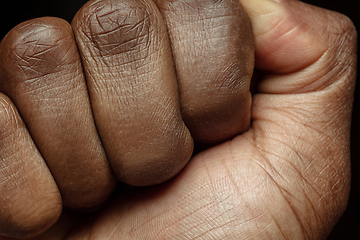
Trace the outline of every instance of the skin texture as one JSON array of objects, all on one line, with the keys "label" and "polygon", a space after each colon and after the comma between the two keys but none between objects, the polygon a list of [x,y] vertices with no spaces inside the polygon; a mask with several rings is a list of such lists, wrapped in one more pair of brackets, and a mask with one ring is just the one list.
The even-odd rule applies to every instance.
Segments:
[{"label": "skin texture", "polygon": [[193,140],[181,117],[176,77],[171,58],[172,57],[166,28],[155,4],[151,1],[142,1],[129,0],[125,1],[90,1],[78,12],[73,21],[73,25],[84,67],[95,121],[104,147],[113,170],[118,180],[133,185],[148,185],[160,183],[172,177],[180,171],[191,157],[193,146]]},{"label": "skin texture", "polygon": [[[349,143],[351,111],[356,70],[356,32],[350,20],[340,14],[317,8],[298,1],[240,0],[249,18],[237,1],[230,0],[207,1],[179,0],[155,1],[145,0],[89,1],[75,17],[71,26],[62,20],[54,18],[35,19],[14,28],[2,41],[0,47],[0,104],[0,193],[0,240],[21,238],[65,240],[92,239],[325,239],[346,207],[350,184]],[[103,209],[91,214],[78,214],[61,207],[60,192],[64,204],[79,209],[88,209],[102,204],[114,188],[114,178],[135,185],[150,185],[170,179],[164,183],[148,187],[120,186]],[[197,144],[214,145],[190,158],[193,146],[191,135]],[[257,92],[251,97],[249,93],[254,54],[257,80],[253,84]],[[72,191],[81,191],[69,199],[64,196]],[[193,28],[187,27],[193,21]]]},{"label": "skin texture", "polygon": [[88,98],[85,79],[81,71],[82,67],[73,35],[70,26],[63,20],[51,18],[42,18],[20,24],[4,38],[1,44],[1,76],[0,91],[6,94],[16,106],[26,125],[33,140],[53,175],[62,194],[63,201],[66,206],[72,208],[88,208],[95,207],[104,202],[113,190],[116,182],[112,174],[95,127]]},{"label": "skin texture", "polygon": [[[196,142],[209,145],[227,140],[247,130],[250,124],[250,111],[251,105],[250,82],[254,66],[254,42],[252,33],[251,24],[246,13],[237,0],[227,1],[159,1],[157,3],[167,25],[173,53],[179,87],[179,91],[181,103],[182,116]],[[192,31],[188,31],[191,27]]]}]

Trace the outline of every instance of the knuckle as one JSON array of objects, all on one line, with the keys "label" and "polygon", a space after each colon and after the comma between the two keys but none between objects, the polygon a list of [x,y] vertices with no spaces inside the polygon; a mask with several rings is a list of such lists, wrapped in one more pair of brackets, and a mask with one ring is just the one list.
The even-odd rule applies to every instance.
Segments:
[{"label": "knuckle", "polygon": [[77,25],[77,27],[87,38],[93,45],[101,55],[109,55],[122,53],[130,51],[138,51],[145,48],[149,40],[149,36],[153,19],[152,15],[152,11],[148,5],[142,1],[127,0],[125,1],[113,1],[105,0],[103,1],[96,1],[84,8],[81,14],[85,16]]},{"label": "knuckle", "polygon": [[340,47],[344,46],[345,45],[349,47],[353,48],[356,46],[357,40],[357,32],[355,26],[350,18],[340,13],[332,12],[328,19],[328,29],[334,40],[338,42]]},{"label": "knuckle", "polygon": [[327,49],[323,55],[325,60],[328,61],[329,69],[324,79],[333,79],[327,83],[339,82],[336,80],[341,80],[340,82],[343,83],[338,89],[342,91],[349,88],[355,84],[356,67],[357,41],[357,34],[356,29],[352,21],[346,16],[342,14],[334,12],[329,12],[326,25],[327,33]]},{"label": "knuckle", "polygon": [[[13,29],[7,36],[3,42],[2,49],[6,48],[5,60],[3,60],[3,67],[12,80],[23,80],[25,81],[38,78],[50,73],[48,71],[55,72],[59,70],[68,57],[69,47],[69,33],[71,30],[65,21],[55,18],[39,18],[22,23]],[[12,77],[15,73],[17,77]]]}]

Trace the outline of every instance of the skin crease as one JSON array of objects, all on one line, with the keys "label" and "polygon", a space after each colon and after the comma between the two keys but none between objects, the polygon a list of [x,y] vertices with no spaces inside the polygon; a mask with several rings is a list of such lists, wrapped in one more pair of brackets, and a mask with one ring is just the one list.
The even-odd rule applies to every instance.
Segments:
[{"label": "skin crease", "polygon": [[[0,180],[1,193],[6,192],[10,183],[25,188],[11,192],[14,199],[27,198],[29,206],[45,196],[43,212],[26,217],[21,209],[29,209],[22,201],[12,201],[1,195],[0,200],[0,221],[11,224],[12,231],[0,224],[0,234],[35,239],[64,239],[68,240],[87,239],[325,239],[344,210],[348,199],[350,179],[349,152],[350,121],[356,70],[356,32],[350,20],[340,14],[317,8],[295,0],[272,1],[268,0],[240,0],[251,21],[255,43],[255,71],[261,74],[251,105],[251,127],[243,133],[229,140],[196,154],[179,174],[165,183],[150,187],[121,187],[103,210],[88,215],[78,214],[64,209],[58,221],[51,227],[59,215],[59,192],[49,174],[56,175],[44,165],[44,161],[37,151],[38,146],[28,125],[22,123],[21,103],[16,103],[15,97],[1,95],[1,114],[1,125],[10,129],[2,132],[0,144],[11,147],[1,149],[0,156],[11,156],[10,160],[0,162],[0,176],[7,180]],[[128,66],[115,57],[119,48],[114,48],[111,39],[103,39],[110,52],[107,56],[95,55],[100,42],[89,37],[89,50],[82,46],[86,44],[77,31],[84,23],[83,30],[92,25],[91,21],[83,22],[79,16],[94,16],[93,11],[107,17],[118,12],[119,1],[90,1],[76,16],[72,25],[80,52],[77,59],[82,58],[87,80],[98,77],[98,81],[118,75],[117,66]],[[178,72],[184,58],[191,60],[191,55],[181,55],[173,40],[180,39],[181,27],[172,29],[171,16],[164,13],[164,6],[185,3],[201,11],[208,6],[214,10],[234,6],[235,1],[199,1],[200,7],[191,0],[179,0],[157,1],[159,12],[152,1],[120,1],[136,8],[141,4],[140,11],[146,9],[154,14],[163,14],[170,36],[163,35],[161,24],[151,31],[159,34],[160,41],[154,41],[149,44],[149,49],[160,49],[165,52],[172,50],[175,69],[168,62],[169,58],[154,63],[161,69],[167,69],[167,76]],[[17,169],[21,153],[33,159],[27,163],[43,175],[26,173],[24,169],[20,169],[17,174],[9,174],[6,169]],[[181,95],[181,82],[178,78],[180,95],[170,101],[179,108],[172,111],[174,118],[179,119],[180,105],[187,101]],[[91,105],[97,99],[91,95],[101,96],[102,87],[91,93],[91,83],[87,82]],[[0,49],[1,68],[7,63],[3,45]],[[13,141],[17,141],[16,135],[28,150],[19,151]],[[86,69],[87,63],[96,58],[97,70]],[[34,176],[44,190],[31,184]],[[52,18],[41,21],[53,21],[51,27],[62,21]],[[18,119],[16,125],[5,125],[10,119]],[[205,40],[194,31],[193,39]],[[95,6],[90,15],[86,13],[90,6]],[[110,65],[114,64],[114,72],[107,72]],[[74,67],[74,63],[64,65],[65,69]],[[154,86],[154,92],[161,81],[161,76]],[[168,47],[160,48],[164,42],[168,41]],[[1,240],[15,239],[8,237],[0,237]],[[97,129],[96,112],[93,112]],[[10,207],[2,207],[3,201]],[[175,126],[182,126],[177,120]],[[22,184],[25,178],[28,185]],[[191,33],[191,27],[185,35]],[[87,52],[90,56],[84,57]]]},{"label": "skin crease", "polygon": [[93,113],[101,139],[114,173],[118,180],[132,185],[143,186],[161,183],[177,174],[185,165],[190,158],[193,150],[193,140],[181,117],[175,71],[171,59],[171,53],[166,28],[155,4],[151,1],[143,1],[127,0],[125,1],[90,1],[78,12],[73,21],[73,28],[77,40],[85,71]]},{"label": "skin crease", "polygon": [[[213,144],[221,142],[248,130],[250,123],[250,111],[251,105],[250,82],[254,66],[254,44],[250,22],[244,9],[240,7],[237,0],[230,1],[156,1],[168,27],[179,86],[182,116],[196,142],[204,144]],[[192,33],[186,30],[190,28],[194,29]],[[180,56],[187,56],[186,58]]]},{"label": "skin crease", "polygon": [[[81,68],[80,60],[71,30],[66,21],[48,18],[44,18],[23,23],[19,25],[5,37],[1,44],[0,91],[9,96],[16,106],[42,156],[51,170],[61,192],[64,205],[70,208],[79,209],[89,209],[100,206],[109,196],[114,189],[116,182],[113,177],[93,121],[84,76],[80,74]],[[77,176],[75,180],[73,176]]]}]

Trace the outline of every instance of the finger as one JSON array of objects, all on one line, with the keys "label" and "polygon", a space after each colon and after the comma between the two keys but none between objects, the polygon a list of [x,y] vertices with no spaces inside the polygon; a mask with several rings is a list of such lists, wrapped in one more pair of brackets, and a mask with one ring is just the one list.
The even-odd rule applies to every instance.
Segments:
[{"label": "finger", "polygon": [[251,25],[246,13],[237,0],[214,1],[206,0],[199,1],[187,0],[158,0],[157,3],[167,24],[171,42],[179,85],[182,115],[192,135],[196,141],[207,144],[214,144],[228,139],[247,130],[250,124],[250,116],[251,96],[249,88],[254,65],[254,46]]},{"label": "finger", "polygon": [[0,59],[1,75],[0,90],[8,95],[15,103],[30,133],[51,171],[61,192],[64,204],[70,208],[81,208],[85,209],[96,207],[105,201],[114,188],[116,182],[113,177],[95,127],[92,115],[80,59],[70,25],[63,20],[52,18],[41,18],[22,23],[13,29],[3,40],[0,48],[1,54]]},{"label": "finger", "polygon": [[17,111],[8,98],[0,93],[0,191],[1,195],[0,200],[0,235],[11,237],[30,237],[36,235],[45,230],[55,223],[60,215],[62,207],[61,197],[55,182],[50,172],[33,142]]},{"label": "finger", "polygon": [[119,180],[135,185],[150,185],[165,181],[180,171],[190,158],[192,151],[192,139],[181,118],[176,78],[172,62],[172,57],[165,26],[155,5],[150,1],[137,1],[133,0],[117,1],[103,0],[105,1],[91,1],[83,7],[73,20],[73,25],[84,65],[94,115],[100,135],[114,172]]}]

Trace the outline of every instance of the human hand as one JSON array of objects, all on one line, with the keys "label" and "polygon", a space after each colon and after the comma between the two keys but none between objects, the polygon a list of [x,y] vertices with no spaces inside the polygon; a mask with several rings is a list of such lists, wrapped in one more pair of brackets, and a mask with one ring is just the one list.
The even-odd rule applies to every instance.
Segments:
[{"label": "human hand", "polygon": [[[280,239],[325,238],[346,206],[349,188],[349,129],[355,74],[355,35],[353,27],[349,20],[338,14],[306,5],[296,1],[284,1],[280,3],[264,0],[241,0],[253,24],[256,51],[257,93],[253,95],[250,129],[229,141],[206,150],[194,156],[182,172],[167,183],[148,188],[133,189],[120,193],[105,209],[86,220],[75,218],[76,214],[65,212],[53,227],[35,239],[188,239],[263,238]],[[14,164],[2,169],[0,173],[6,173],[6,181],[1,182],[2,202],[24,207],[10,214],[8,209],[0,205],[0,216],[9,223],[38,223],[37,228],[27,230],[25,225],[16,225],[32,234],[36,234],[55,222],[61,208],[60,196],[30,138],[25,127],[19,121],[15,124],[4,124],[2,136],[3,154],[8,158],[15,156]],[[67,88],[47,80],[41,87],[38,81],[33,81],[39,90],[27,91],[33,97],[45,91],[45,102],[40,102],[42,98],[17,102],[16,98],[22,89],[2,84],[2,90],[14,101],[34,140],[44,135],[50,139],[60,139],[54,134],[31,130],[38,120],[43,128],[49,121],[41,122],[41,113],[59,119],[58,109],[70,109],[63,119],[70,121],[67,116],[77,113],[82,118],[72,126],[60,125],[58,135],[66,129],[73,133],[78,127],[79,133],[68,137],[66,141],[77,139],[76,145],[70,141],[69,147],[77,147],[83,138],[85,147],[89,147],[88,139],[92,139],[94,146],[99,144],[93,125],[85,88],[81,83],[82,75],[73,45],[65,41],[58,49],[68,49],[62,54],[55,54],[65,64],[51,68],[37,69],[41,73],[55,69],[68,71],[44,79],[53,81],[64,76],[73,84]],[[89,3],[78,14],[73,23],[87,78],[92,109],[102,142],[106,151],[106,146],[99,125],[103,121],[109,121],[110,117],[96,118],[97,111],[108,112],[102,99],[97,107],[94,103],[104,87],[92,88],[91,78],[98,77],[96,81],[114,79],[119,73],[117,68],[124,63],[112,62],[115,49],[109,37],[102,45],[109,53],[109,57],[96,55],[98,40],[83,38],[81,34],[91,29],[99,18],[99,23],[110,23],[103,28],[121,29],[110,18],[120,13],[115,1],[111,8],[94,3],[93,14],[88,14]],[[201,63],[197,73],[213,71],[214,66],[225,61],[236,71],[240,64],[232,58],[228,59],[232,39],[242,35],[234,31],[225,31],[227,25],[210,26],[212,35],[202,35],[188,28],[184,31],[176,20],[184,21],[203,15],[206,8],[201,8],[194,14],[186,7],[175,7],[184,1],[159,1],[158,5],[167,21],[178,79],[193,72],[186,70],[195,66],[192,62],[198,59],[185,50],[199,46],[185,41],[180,37],[195,34],[195,40],[213,39],[220,38],[226,51],[217,49],[217,62],[209,61],[210,67]],[[74,208],[92,207],[102,203],[115,186],[103,157],[85,172],[95,171],[100,165],[102,172],[92,183],[103,191],[77,205],[78,201],[70,200],[66,203]],[[196,22],[191,21],[194,27],[212,23],[215,16],[233,26],[238,26],[240,21],[236,13],[227,19],[223,16],[233,12],[235,1],[217,1],[211,9],[212,18],[205,18]],[[24,72],[30,74],[39,59],[52,63],[53,47],[39,44],[48,37],[30,31],[37,41],[38,52],[32,59],[34,64],[24,68]],[[159,79],[164,75],[171,76],[162,84],[173,83],[169,49],[164,48],[164,55],[158,54],[154,61],[163,68],[154,72]],[[186,163],[192,145],[188,137],[180,136],[187,144],[176,143],[179,149],[176,156],[182,159],[177,171]],[[218,136],[214,132],[214,142],[223,140],[247,128],[247,118],[243,117],[229,136]],[[19,119],[9,99],[2,96],[4,123],[9,115]],[[171,116],[179,117],[174,90],[167,95],[174,109]],[[47,24],[34,24],[47,32],[50,24],[60,24],[59,20],[43,19]],[[101,147],[90,147],[90,154],[104,155]],[[7,66],[4,70],[4,46],[1,51],[2,78],[5,70],[13,70]],[[70,35],[69,26],[63,25],[56,30]],[[33,214],[28,222],[21,216],[39,211],[44,215]],[[97,71],[111,69],[115,63],[115,70],[102,75]],[[79,152],[68,151],[74,160],[84,156],[75,156]],[[79,169],[87,167],[88,162],[78,162]],[[205,141],[198,135],[190,130],[198,142]],[[24,53],[34,51],[24,45],[26,41],[21,44],[24,48]],[[25,34],[14,35],[13,40],[21,40]],[[238,94],[245,99],[247,86]],[[152,87],[155,97],[159,94],[155,83]],[[57,105],[70,96],[75,100]],[[28,109],[36,101],[39,110]],[[61,177],[65,178],[73,168],[68,168]],[[158,31],[159,37],[156,43],[166,41]],[[187,100],[180,95],[182,109]],[[205,41],[199,45],[210,46],[213,42]],[[241,110],[241,116],[246,116],[246,105]],[[59,40],[70,39],[58,34]],[[51,141],[43,140],[44,148]],[[78,179],[86,178],[87,174],[82,174]],[[27,205],[20,201],[27,197]],[[224,74],[222,81],[230,79]],[[77,94],[67,95],[72,90]],[[105,100],[112,99],[110,93]],[[224,102],[231,103],[232,97]],[[105,136],[112,130],[105,130]],[[26,161],[25,156],[34,162]],[[172,11],[165,10],[173,6]],[[57,99],[56,105],[50,106]],[[30,167],[34,168],[35,177]]]}]

